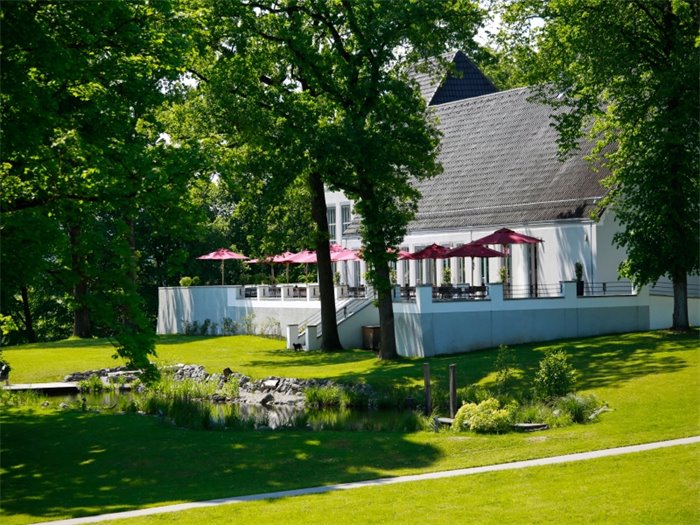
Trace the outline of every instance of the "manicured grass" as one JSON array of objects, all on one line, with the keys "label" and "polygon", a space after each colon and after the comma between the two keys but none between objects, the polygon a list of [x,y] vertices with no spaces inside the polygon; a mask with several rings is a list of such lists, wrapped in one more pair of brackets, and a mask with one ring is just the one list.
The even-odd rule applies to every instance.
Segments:
[{"label": "manicured grass", "polygon": [[653,524],[688,524],[700,522],[700,445],[693,445],[575,463],[412,483],[356,489],[317,495],[227,505],[120,521],[125,525],[154,525],[164,523],[192,524],[225,522],[266,524],[293,523],[340,525],[398,523],[409,525],[456,523],[472,523],[500,525],[507,523],[565,523],[569,525],[586,525],[598,523]]},{"label": "manicured grass", "polygon": [[[562,342],[580,373],[580,387],[608,402],[613,411],[602,415],[598,423],[531,434],[484,435],[422,432],[408,433],[280,431],[214,432],[177,430],[149,417],[59,410],[3,407],[0,422],[2,462],[2,521],[6,525],[198,500],[520,460],[700,434],[700,355],[697,333],[686,335],[655,332]],[[303,377],[315,370],[315,376],[403,385],[421,383],[423,360],[400,360],[394,363],[382,363],[363,350],[339,354],[297,354],[287,351],[252,347],[258,339],[220,338],[178,340],[158,346],[162,360],[169,349],[174,362],[213,362],[243,371],[256,370],[255,376],[280,375]],[[448,363],[457,363],[460,385],[478,381],[487,385],[493,381],[493,351],[430,359],[436,381],[445,384]],[[523,389],[547,345],[529,345],[516,347]],[[12,365],[21,369],[22,353],[26,348],[5,353]],[[444,499],[443,493],[431,491],[426,501]],[[221,363],[210,356],[222,351],[227,359]],[[594,475],[592,489],[602,491],[603,487]],[[243,348],[234,348],[235,343],[251,342]],[[692,458],[694,468],[700,468],[695,454]],[[208,349],[202,343],[215,345]]]}]

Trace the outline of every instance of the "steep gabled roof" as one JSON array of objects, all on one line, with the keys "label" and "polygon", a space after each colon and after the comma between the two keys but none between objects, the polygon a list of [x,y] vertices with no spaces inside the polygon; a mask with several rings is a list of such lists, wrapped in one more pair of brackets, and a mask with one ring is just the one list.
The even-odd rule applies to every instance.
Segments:
[{"label": "steep gabled roof", "polygon": [[410,76],[418,83],[422,95],[428,105],[436,105],[498,92],[493,83],[460,51],[451,54],[449,58],[454,65],[457,72],[457,76],[449,74],[440,79],[434,79],[427,73],[414,73]]},{"label": "steep gabled roof", "polygon": [[557,156],[557,131],[552,125],[552,107],[528,100],[533,93],[527,87],[435,106],[433,110],[440,120],[439,127],[443,133],[439,158],[445,171],[433,179],[416,183],[422,194],[416,219],[409,225],[409,231],[449,229],[587,217],[594,208],[595,203],[607,193],[599,182],[606,172],[596,173],[582,157],[587,151],[579,152],[562,162]]}]

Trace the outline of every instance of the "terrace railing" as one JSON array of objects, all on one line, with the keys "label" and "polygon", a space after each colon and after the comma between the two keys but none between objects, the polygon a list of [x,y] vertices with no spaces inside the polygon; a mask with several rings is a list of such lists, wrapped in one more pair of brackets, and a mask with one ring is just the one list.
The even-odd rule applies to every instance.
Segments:
[{"label": "terrace railing", "polygon": [[[359,296],[359,290],[355,292],[356,297],[351,297],[337,302],[338,306],[336,310],[336,323],[339,325],[347,319],[374,302],[374,294],[372,288],[362,286],[363,295]],[[300,324],[299,333],[301,339],[304,335],[306,326],[317,326],[317,337],[321,337],[322,332],[321,315],[320,311],[306,319],[304,322]]]},{"label": "terrace railing", "polygon": [[504,299],[526,299],[537,298],[560,297],[564,294],[560,283],[537,283],[539,284],[521,285],[504,285],[503,291],[504,295]]},{"label": "terrace railing", "polygon": [[583,296],[628,296],[635,295],[635,289],[630,281],[622,280],[617,281],[607,282],[583,282]]},{"label": "terrace railing", "polygon": [[[657,283],[650,288],[650,295],[658,296],[673,297],[673,283],[669,282],[660,282],[662,283]],[[688,298],[700,298],[700,283],[687,283],[687,290]]]}]

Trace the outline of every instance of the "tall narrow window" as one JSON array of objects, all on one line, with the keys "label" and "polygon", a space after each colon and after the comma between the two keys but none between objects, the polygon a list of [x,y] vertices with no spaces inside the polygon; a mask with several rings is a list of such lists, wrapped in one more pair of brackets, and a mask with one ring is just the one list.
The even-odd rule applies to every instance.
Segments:
[{"label": "tall narrow window", "polygon": [[343,235],[350,224],[351,220],[351,208],[350,204],[345,204],[341,206],[341,215],[342,227],[341,231]]},{"label": "tall narrow window", "polygon": [[327,208],[327,214],[329,235],[329,239],[331,243],[336,243],[336,211],[335,206],[331,208]]}]

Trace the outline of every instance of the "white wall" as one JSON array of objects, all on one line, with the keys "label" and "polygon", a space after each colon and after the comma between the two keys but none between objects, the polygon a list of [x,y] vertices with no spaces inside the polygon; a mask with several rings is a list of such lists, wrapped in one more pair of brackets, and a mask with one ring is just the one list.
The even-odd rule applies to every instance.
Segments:
[{"label": "white wall", "polygon": [[596,251],[595,255],[596,267],[594,276],[591,280],[598,282],[610,282],[618,279],[618,269],[621,262],[626,259],[626,253],[623,249],[615,247],[613,243],[613,236],[622,229],[621,228],[615,217],[614,213],[610,211],[604,213],[600,222],[596,224],[595,232],[596,240]]},{"label": "white wall", "polygon": [[551,298],[504,300],[500,283],[490,285],[489,299],[451,302],[432,302],[431,286],[418,287],[416,302],[398,302],[394,304],[396,333],[399,355],[411,357],[421,357],[462,352],[502,345],[648,330],[655,327],[652,323],[664,317],[670,319],[672,303],[650,296],[646,287],[637,296],[577,297],[575,282],[564,282],[564,293],[561,297]]}]

